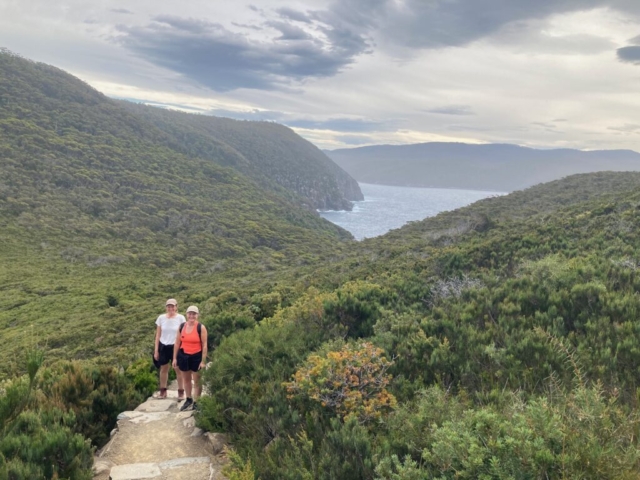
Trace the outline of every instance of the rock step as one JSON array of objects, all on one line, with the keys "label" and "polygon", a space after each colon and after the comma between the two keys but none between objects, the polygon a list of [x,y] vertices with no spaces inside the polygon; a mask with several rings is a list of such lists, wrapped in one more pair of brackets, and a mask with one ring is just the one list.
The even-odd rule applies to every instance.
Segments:
[{"label": "rock step", "polygon": [[[109,475],[110,480],[133,480],[171,478],[171,479],[190,478],[194,480],[210,478],[212,471],[210,464],[211,462],[209,457],[187,457],[185,458],[178,458],[158,463],[142,463],[123,465],[117,465],[112,467]],[[202,468],[187,468],[197,466]]]}]

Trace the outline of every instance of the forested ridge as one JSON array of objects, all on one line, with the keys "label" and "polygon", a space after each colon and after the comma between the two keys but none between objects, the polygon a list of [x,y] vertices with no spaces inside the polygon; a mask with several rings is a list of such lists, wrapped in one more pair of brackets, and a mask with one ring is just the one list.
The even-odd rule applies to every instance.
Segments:
[{"label": "forested ridge", "polygon": [[[605,173],[574,176],[448,212],[359,243],[301,206],[273,177],[263,184],[251,175],[257,159],[247,152],[212,162],[210,148],[229,139],[208,139],[206,128],[174,113],[155,120],[108,100],[85,85],[48,67],[1,54],[0,158],[3,174],[0,190],[0,329],[3,382],[0,386],[0,478],[90,478],[91,448],[103,444],[118,415],[152,392],[157,384],[149,365],[155,318],[167,297],[177,297],[182,312],[188,304],[198,304],[213,354],[204,378],[211,396],[201,401],[200,426],[227,433],[234,448],[230,478],[291,479],[632,479],[640,473],[639,429],[640,305],[640,173]],[[183,132],[203,140],[202,152],[180,150],[174,144]]]},{"label": "forested ridge", "polygon": [[171,144],[188,155],[211,159],[233,167],[246,174],[260,184],[273,189],[273,183],[284,188],[282,192],[295,192],[305,199],[309,207],[317,209],[351,210],[351,201],[363,200],[363,196],[356,181],[311,143],[302,139],[287,127],[273,122],[252,122],[172,111],[124,101],[120,105],[144,118],[165,132],[171,140]]}]

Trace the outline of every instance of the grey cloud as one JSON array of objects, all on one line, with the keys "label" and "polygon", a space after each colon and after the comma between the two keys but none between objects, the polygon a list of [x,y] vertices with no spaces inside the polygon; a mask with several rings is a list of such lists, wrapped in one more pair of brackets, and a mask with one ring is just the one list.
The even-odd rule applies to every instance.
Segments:
[{"label": "grey cloud", "polygon": [[[640,2],[628,0],[539,0],[535,2],[528,0],[403,0],[339,0],[325,10],[311,12],[312,16],[332,25],[347,26],[359,34],[374,34],[402,47],[419,48],[438,48],[464,45],[495,33],[506,26],[515,22],[525,22],[545,19],[554,14],[589,10],[600,7],[608,7],[640,15]],[[587,49],[580,46],[580,42],[585,41],[602,50],[607,42],[597,37],[567,36],[557,42],[566,49]]]},{"label": "grey cloud", "polygon": [[145,26],[119,26],[121,35],[117,40],[135,54],[155,64],[175,71],[195,80],[201,84],[218,91],[226,91],[240,88],[269,89],[279,88],[304,79],[333,76],[353,62],[356,56],[369,50],[364,38],[347,30],[320,25],[316,25],[324,35],[320,38],[307,35],[298,27],[285,22],[270,22],[269,26],[278,30],[281,36],[268,40],[255,40],[230,31],[221,25],[203,20],[161,15]]},{"label": "grey cloud", "polygon": [[455,115],[460,116],[475,115],[470,106],[464,105],[449,105],[445,106],[431,109],[423,110],[427,113],[431,113],[447,115]]},{"label": "grey cloud", "polygon": [[257,31],[259,31],[263,30],[263,27],[255,25],[245,24],[238,23],[236,22],[232,22],[232,26],[233,25],[237,27],[249,29]]},{"label": "grey cloud", "polygon": [[282,18],[294,21],[306,23],[311,23],[311,20],[308,14],[304,13],[288,7],[281,7],[283,8],[276,9],[276,13]]},{"label": "grey cloud", "polygon": [[640,35],[637,36],[632,38],[628,40],[628,43],[632,45],[640,46]]},{"label": "grey cloud", "polygon": [[114,8],[109,11],[113,13],[124,14],[128,14],[130,15],[134,13],[134,12],[124,8]]},{"label": "grey cloud", "polygon": [[631,133],[640,133],[640,125],[636,124],[625,124],[621,126],[612,127],[608,127],[608,129],[614,131],[622,133],[630,134]]},{"label": "grey cloud", "polygon": [[455,132],[488,132],[492,130],[491,128],[487,127],[476,126],[466,125],[453,124],[451,125],[447,125],[445,128],[450,131]]},{"label": "grey cloud", "polygon": [[287,115],[281,112],[265,110],[260,110],[256,109],[248,111],[236,111],[220,109],[214,109],[206,111],[206,114],[214,116],[225,117],[240,120],[263,121],[280,121]]},{"label": "grey cloud", "polygon": [[528,52],[558,55],[572,55],[576,54],[591,55],[613,50],[616,46],[611,39],[590,34],[551,35],[545,31],[546,23],[541,20],[531,20],[514,22],[500,29],[492,38],[492,42],[508,46],[519,52]]},{"label": "grey cloud", "polygon": [[[249,7],[266,19],[262,25],[236,25],[266,32],[275,29],[277,34],[271,38],[256,39],[230,31],[226,27],[209,21],[171,16],[159,16],[146,25],[121,27],[118,41],[136,55],[154,64],[179,73],[217,91],[227,91],[241,88],[262,89],[276,89],[287,88],[309,79],[335,76],[355,61],[358,56],[370,53],[375,41],[404,55],[412,50],[463,46],[481,38],[510,31],[513,37],[529,35],[538,48],[550,53],[595,53],[616,48],[609,39],[586,34],[551,37],[538,30],[534,33],[521,26],[542,21],[553,14],[591,9],[604,6],[640,15],[640,2],[627,0],[477,0],[337,0],[322,9],[304,10],[286,7],[268,11],[254,5]],[[630,46],[617,50],[621,61],[637,62],[639,54]],[[452,115],[466,113],[442,110],[431,112]],[[507,35],[501,42],[510,42]]]},{"label": "grey cloud", "polygon": [[275,40],[310,40],[312,39],[311,35],[301,28],[295,25],[286,22],[278,21],[270,21],[265,24],[277,30],[282,34]]},{"label": "grey cloud", "polygon": [[309,120],[303,119],[285,120],[284,122],[287,126],[309,129],[329,130],[345,132],[355,132],[384,131],[393,130],[394,128],[391,124],[378,122],[355,119],[343,118],[337,118],[326,120]]},{"label": "grey cloud", "polygon": [[367,144],[372,143],[372,138],[367,136],[355,135],[339,135],[333,138],[347,145],[363,145]]},{"label": "grey cloud", "polygon": [[620,61],[628,63],[632,63],[640,65],[640,46],[628,46],[617,49],[617,56]]}]

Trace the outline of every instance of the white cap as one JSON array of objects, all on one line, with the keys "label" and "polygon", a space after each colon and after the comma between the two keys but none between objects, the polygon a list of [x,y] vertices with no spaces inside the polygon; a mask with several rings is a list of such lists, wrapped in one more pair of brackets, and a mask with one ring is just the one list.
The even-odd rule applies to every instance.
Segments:
[{"label": "white cap", "polygon": [[192,312],[196,312],[194,313],[199,314],[199,310],[197,306],[192,306],[194,305],[187,307],[186,313]]}]

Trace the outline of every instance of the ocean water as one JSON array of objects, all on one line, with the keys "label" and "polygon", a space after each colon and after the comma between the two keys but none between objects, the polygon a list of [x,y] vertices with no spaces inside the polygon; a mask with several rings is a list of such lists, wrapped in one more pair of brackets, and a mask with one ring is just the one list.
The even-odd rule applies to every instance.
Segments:
[{"label": "ocean water", "polygon": [[505,195],[504,193],[467,190],[405,187],[387,186],[359,183],[366,200],[354,203],[353,211],[321,211],[320,215],[324,218],[352,233],[357,240],[378,236],[412,221],[419,220],[436,215],[441,212],[452,210],[468,205],[478,200],[493,196]]}]

